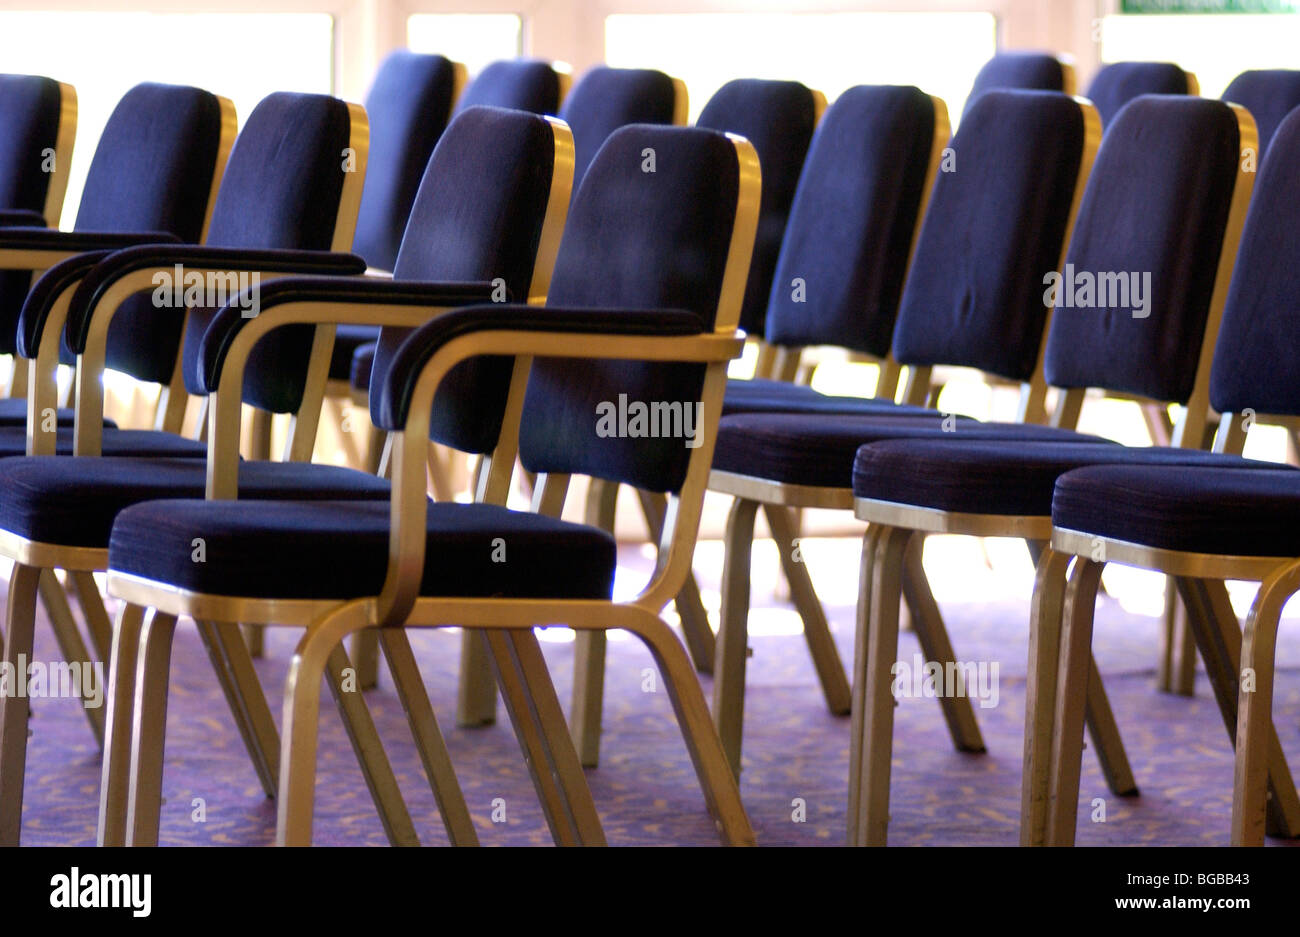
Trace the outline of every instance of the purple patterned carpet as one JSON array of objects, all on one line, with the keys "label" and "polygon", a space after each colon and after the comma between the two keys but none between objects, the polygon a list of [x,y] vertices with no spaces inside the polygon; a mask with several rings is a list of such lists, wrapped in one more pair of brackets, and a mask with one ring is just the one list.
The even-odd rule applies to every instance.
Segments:
[{"label": "purple patterned carpet", "polygon": [[[1125,612],[1115,599],[1103,598],[1098,609],[1095,650],[1142,794],[1135,799],[1109,796],[1091,753],[1085,752],[1079,844],[1225,844],[1230,810],[1232,759],[1221,720],[1202,674],[1195,699],[1162,695],[1152,690],[1156,620]],[[989,752],[978,755],[955,752],[934,699],[902,699],[897,712],[893,773],[891,843],[901,845],[1015,845],[1017,838],[1028,595],[1021,601],[940,601],[960,659],[999,663],[999,705],[976,710]],[[742,789],[760,844],[837,845],[843,841],[849,720],[827,714],[801,636],[777,629],[751,637]],[[610,644],[602,763],[588,778],[611,845],[708,845],[716,841],[665,693],[643,690],[650,656],[640,645],[617,634]],[[234,729],[193,627],[184,623],[178,632],[173,663],[161,840],[164,845],[262,845],[273,840],[275,805],[264,797]],[[549,836],[508,723],[471,731],[452,727],[458,632],[417,633],[412,641],[484,845],[548,844]],[[79,705],[71,700],[34,700],[23,843],[34,845],[92,844],[95,835],[99,758]],[[323,708],[315,829],[320,844],[381,846],[386,841],[335,711]],[[424,843],[442,845],[446,840],[390,681],[366,695]],[[1283,746],[1300,765],[1300,644],[1294,622],[1284,622],[1275,714]],[[856,585],[833,578],[855,576],[853,541],[835,541],[842,562],[812,567],[825,594],[843,659],[852,658],[852,607],[843,599]],[[266,658],[257,665],[278,719],[280,688],[297,632],[286,629],[268,631]],[[543,645],[562,699],[568,701],[572,647],[556,637]],[[56,652],[47,627],[38,622],[37,658],[50,660]],[[780,610],[780,603],[756,589],[756,617]],[[911,633],[904,633],[899,656],[909,661],[917,648]],[[505,823],[492,822],[493,801],[505,801]],[[632,568],[645,565],[635,547],[622,557]],[[1104,799],[1105,822],[1092,822],[1096,797]],[[796,799],[806,804],[806,820],[794,821]],[[195,798],[201,798],[207,817],[195,822]],[[716,590],[716,579],[701,575],[703,588]]]}]

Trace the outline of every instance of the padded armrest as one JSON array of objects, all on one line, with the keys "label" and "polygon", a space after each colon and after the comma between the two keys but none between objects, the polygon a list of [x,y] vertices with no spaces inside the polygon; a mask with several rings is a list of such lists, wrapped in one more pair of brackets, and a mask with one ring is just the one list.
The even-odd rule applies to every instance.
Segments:
[{"label": "padded armrest", "polygon": [[705,332],[705,324],[698,314],[687,310],[664,309],[645,310],[598,308],[565,308],[519,305],[492,304],[466,307],[448,312],[414,331],[396,351],[380,393],[379,427],[391,431],[404,429],[412,395],[422,371],[438,350],[458,337],[475,332],[501,330],[558,333],[566,332],[645,337],[697,336]]},{"label": "padded armrest", "polygon": [[0,227],[0,250],[38,250],[82,252],[100,250],[113,250],[141,244],[180,244],[180,239],[167,232],[70,232],[42,227]]},{"label": "padded armrest", "polygon": [[[110,254],[84,278],[71,302],[66,332],[70,349],[78,355],[84,351],[91,320],[91,312],[116,281],[131,273],[152,268],[170,269],[179,264],[195,268],[287,274],[354,275],[362,273],[366,268],[365,260],[355,254],[305,250],[228,248],[187,245],[148,244],[124,249]],[[270,284],[261,287],[263,294]],[[0,240],[5,235],[0,228]]]},{"label": "padded armrest", "polygon": [[25,227],[48,228],[44,214],[34,210],[22,209],[5,209],[0,211],[0,226],[7,227]]},{"label": "padded armrest", "polygon": [[[287,277],[269,282],[260,288],[259,316],[275,316],[274,307],[303,302],[372,305],[377,308],[389,306],[435,306],[456,307],[480,303],[491,297],[494,287],[492,283],[448,283],[348,277]],[[227,305],[215,316],[204,333],[200,341],[198,383],[205,393],[216,391],[227,351],[237,334],[250,320],[239,305]],[[376,324],[373,318],[367,318],[363,315],[339,316],[335,323]]]},{"label": "padded armrest", "polygon": [[[32,285],[20,312],[16,342],[18,354],[24,358],[32,359],[36,357],[47,317],[56,298],[66,289],[79,280],[112,252],[107,250],[77,254],[52,266]],[[58,336],[54,336],[54,341],[58,341]]]}]

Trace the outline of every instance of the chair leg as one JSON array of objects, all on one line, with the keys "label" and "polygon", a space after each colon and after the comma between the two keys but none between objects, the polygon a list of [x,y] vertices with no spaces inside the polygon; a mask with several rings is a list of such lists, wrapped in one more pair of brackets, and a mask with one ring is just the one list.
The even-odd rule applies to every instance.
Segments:
[{"label": "chair leg", "polygon": [[1138,789],[1096,662],[1090,656],[1090,669],[1087,691],[1085,719],[1087,729],[1095,747],[1098,760],[1109,789],[1118,796],[1137,796]]},{"label": "chair leg", "polygon": [[[1268,783],[1271,772],[1270,742],[1277,737],[1273,730],[1272,711],[1276,639],[1280,615],[1286,600],[1300,588],[1300,562],[1294,562],[1275,571],[1261,584],[1246,624],[1241,661],[1243,684],[1239,695],[1232,818],[1232,844],[1239,846],[1264,846],[1268,797]],[[1254,674],[1254,687],[1243,681],[1246,674]]]},{"label": "chair leg", "polygon": [[[698,672],[709,674],[713,672],[715,652],[715,637],[701,598],[697,581],[692,570],[688,575],[674,602],[687,648]],[[637,489],[637,495],[651,539],[656,545],[660,541],[667,502],[665,495]],[[609,531],[613,531],[613,518],[611,514]],[[601,483],[615,490],[617,486]]]},{"label": "chair leg", "polygon": [[345,672],[352,666],[342,645],[337,643],[326,659],[325,676],[390,844],[396,846],[419,846],[419,840],[396,778],[361,692],[345,688]]},{"label": "chair leg", "polygon": [[134,690],[140,636],[145,614],[145,608],[128,603],[122,606],[113,629],[106,703],[105,738],[102,764],[97,839],[98,846],[121,846],[125,844],[131,756]]},{"label": "chair leg", "polygon": [[866,615],[858,623],[858,641],[865,643],[864,668],[854,676],[863,684],[863,711],[858,752],[858,781],[857,814],[853,823],[856,835],[853,845],[886,845],[889,817],[889,794],[894,716],[893,669],[897,660],[899,610],[902,591],[903,558],[913,531],[886,527],[881,530],[873,553],[869,597],[858,609]]},{"label": "chair leg", "polygon": [[[49,616],[54,634],[64,660],[70,663],[79,662],[88,665],[91,661],[62,586],[52,569],[41,570],[38,585],[38,592]],[[98,745],[102,748],[104,731],[104,712],[102,707],[85,707],[84,710]]]},{"label": "chair leg", "polygon": [[496,630],[484,631],[506,710],[522,751],[552,836],[558,846],[580,846],[582,839],[575,818],[554,767],[548,738],[537,720],[535,706],[511,644],[506,635]]},{"label": "chair leg", "polygon": [[[599,761],[606,651],[606,634],[604,630],[577,631],[574,645],[570,729],[581,763],[585,767],[596,767]],[[611,533],[614,528],[618,486],[593,477],[588,489],[583,522]]]},{"label": "chair leg", "polygon": [[399,628],[378,629],[380,646],[387,661],[397,693],[407,717],[451,845],[456,846],[478,845],[478,837],[421,677],[416,660],[404,630]]},{"label": "chair leg", "polygon": [[1065,595],[1062,635],[1060,645],[1061,660],[1056,693],[1047,841],[1048,845],[1073,845],[1075,837],[1087,692],[1091,674],[1091,643],[1097,590],[1104,564],[1077,556]]},{"label": "chair leg", "polygon": [[[0,846],[17,846],[20,839],[26,754],[28,740],[29,700],[10,687],[0,697]],[[24,671],[32,653],[35,623],[35,609],[38,581],[44,571],[16,563],[10,579],[6,613],[7,640],[4,646],[4,661],[12,679],[18,679],[18,674]]]},{"label": "chair leg", "polygon": [[171,650],[177,618],[155,610],[145,623],[140,634],[135,678],[130,770],[126,828],[128,846],[152,846],[157,844],[162,800],[162,783]]},{"label": "chair leg", "polygon": [[254,769],[268,797],[274,797],[278,784],[279,736],[246,646],[242,641],[238,626],[197,620],[196,627],[222,689],[232,716],[250,757]]},{"label": "chair leg", "polygon": [[863,678],[867,667],[867,642],[864,629],[870,620],[871,585],[876,551],[884,527],[871,523],[864,534],[861,550],[858,599],[856,611],[854,657],[851,685],[851,710],[850,753],[848,783],[847,843],[851,845],[858,841],[859,804],[861,785],[861,767],[864,715],[867,707],[866,696],[866,682]]},{"label": "chair leg", "polygon": [[661,674],[706,800],[707,806],[723,843],[727,845],[753,845],[755,841],[753,830],[741,800],[737,776],[728,761],[723,745],[711,721],[703,693],[684,647],[669,627],[657,616],[645,610],[625,607],[627,618],[622,625],[639,637],[652,653]]},{"label": "chair leg", "polygon": [[1157,689],[1163,692],[1187,696],[1194,696],[1195,676],[1195,652],[1193,636],[1188,626],[1186,610],[1175,593],[1173,578],[1168,576],[1167,581],[1156,678]]},{"label": "chair leg", "polygon": [[92,573],[87,571],[68,571],[68,584],[74,589],[98,659],[107,661],[109,657],[112,633],[112,624]]},{"label": "chair leg", "polygon": [[[911,612],[912,627],[920,645],[925,660],[945,665],[956,660],[954,651],[939,609],[928,583],[922,561],[924,538],[918,534],[912,538],[902,561],[902,588],[907,607]],[[954,744],[958,751],[977,752],[986,751],[970,697],[940,694],[939,701]]]},{"label": "chair leg", "polygon": [[731,507],[727,524],[722,582],[722,606],[715,653],[714,692],[714,720],[729,764],[737,779],[741,769],[746,665],[749,652],[747,624],[750,600],[750,570],[754,525],[758,503],[737,497]]},{"label": "chair leg", "polygon": [[472,629],[465,629],[462,634],[456,722],[458,726],[468,728],[490,725],[496,721],[496,685],[493,679],[490,658],[482,633]]},{"label": "chair leg", "polygon": [[350,640],[349,655],[355,669],[358,689],[369,690],[377,687],[379,670],[378,663],[379,646],[377,636],[372,629],[365,629],[354,634]]},{"label": "chair leg", "polygon": [[[1189,630],[1195,635],[1230,740],[1235,746],[1240,715],[1238,706],[1243,653],[1242,632],[1224,585],[1218,581],[1198,579],[1180,579],[1177,584],[1188,613]],[[1269,754],[1268,804],[1266,833],[1286,839],[1300,835],[1300,799],[1275,730],[1270,726],[1266,744]]]},{"label": "chair leg", "polygon": [[823,609],[804,562],[795,559],[797,529],[793,510],[775,505],[764,505],[764,514],[776,545],[784,573],[790,588],[791,599],[801,616],[805,638],[830,712],[837,715],[847,715],[851,707],[851,696],[848,680]]},{"label": "chair leg", "polygon": [[1027,679],[1020,835],[1021,846],[1042,846],[1046,843],[1053,727],[1059,673],[1062,612],[1070,556],[1045,547],[1041,552],[1038,561],[1031,613]]}]

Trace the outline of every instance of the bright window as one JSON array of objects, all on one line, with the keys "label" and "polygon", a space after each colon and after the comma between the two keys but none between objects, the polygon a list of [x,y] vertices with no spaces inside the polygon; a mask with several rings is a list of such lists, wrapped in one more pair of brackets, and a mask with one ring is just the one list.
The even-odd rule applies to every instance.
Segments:
[{"label": "bright window", "polygon": [[521,53],[522,19],[516,14],[417,14],[409,17],[407,23],[408,45],[415,52],[440,54],[465,65],[470,75],[474,75],[492,61],[515,58]]},{"label": "bright window", "polygon": [[793,78],[825,93],[830,101],[848,87],[861,84],[913,84],[944,99],[956,121],[977,70],[996,52],[996,21],[992,13],[954,13],[709,14],[618,14],[606,18],[606,59],[610,65],[658,68],[686,81],[690,95],[690,116],[693,121],[714,91],[727,81],[738,77]]},{"label": "bright window", "polygon": [[75,85],[78,97],[78,128],[62,227],[72,227],[83,183],[102,127],[121,96],[134,84],[147,81],[194,85],[232,99],[241,122],[265,94],[280,90],[330,93],[332,87],[333,19],[327,14],[167,14],[108,12],[0,12],[0,59],[6,72],[44,75]]},{"label": "bright window", "polygon": [[1174,62],[1197,75],[1203,97],[1218,97],[1234,77],[1247,69],[1296,68],[1296,51],[1300,46],[1300,14],[1141,15],[1108,15],[1102,22],[1102,57],[1105,62],[1137,60]]}]

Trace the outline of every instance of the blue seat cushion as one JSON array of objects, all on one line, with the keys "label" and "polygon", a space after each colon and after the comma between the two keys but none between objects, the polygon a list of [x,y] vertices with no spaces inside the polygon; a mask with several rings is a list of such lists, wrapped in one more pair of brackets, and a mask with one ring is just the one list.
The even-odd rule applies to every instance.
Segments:
[{"label": "blue seat cushion", "polygon": [[1092,464],[1121,464],[1210,467],[1269,467],[1266,463],[1198,450],[1163,447],[1125,447],[1110,442],[1090,443],[1048,443],[1016,441],[968,441],[953,439],[936,441],[920,440],[888,441],[865,446],[858,451],[853,468],[854,496],[954,512],[1019,516],[1048,516],[1051,510],[1053,488],[1058,477],[1071,469]]},{"label": "blue seat cushion", "polygon": [[[205,486],[206,461],[189,458],[142,458],[37,456],[0,460],[0,528],[34,541],[99,548],[107,547],[114,518],[122,509],[136,503],[171,498],[202,498]],[[239,497],[254,500],[281,498],[312,500],[389,499],[389,482],[365,472],[338,466],[288,462],[246,461],[239,464]]]},{"label": "blue seat cushion", "polygon": [[[112,529],[109,569],[203,593],[264,598],[346,599],[380,594],[388,565],[389,501],[261,502],[179,500],[139,504],[122,511]],[[491,505],[430,502],[422,594],[433,596],[582,599],[610,599],[616,560],[615,541],[600,529]],[[203,538],[207,562],[191,562],[194,538]]]},{"label": "blue seat cushion", "polygon": [[823,413],[827,414],[918,415],[933,415],[934,411],[921,407],[901,405],[883,399],[825,395],[807,386],[771,379],[756,378],[747,380],[732,379],[727,382],[722,414],[775,412]]},{"label": "blue seat cushion", "polygon": [[[366,325],[342,324],[337,327],[329,371],[329,380],[350,380],[354,355],[359,348],[373,344],[379,339],[380,327]],[[373,362],[373,348],[370,355]]]},{"label": "blue seat cushion", "polygon": [[1153,466],[1094,466],[1067,472],[1058,479],[1051,508],[1054,526],[1168,550],[1229,555],[1294,557],[1300,555],[1300,473],[1284,467],[1254,470],[1206,468],[1192,471]]},{"label": "blue seat cushion", "polygon": [[[26,425],[27,415],[27,401],[23,398],[0,398],[0,426]],[[56,412],[58,426],[72,426],[74,422],[74,411],[70,408],[59,408]],[[106,417],[103,422],[106,427],[115,427],[116,423]]]},{"label": "blue seat cushion", "polygon": [[793,413],[742,414],[724,417],[719,423],[719,433],[712,468],[787,484],[844,488],[850,488],[855,456],[860,446],[888,439],[945,439],[959,436],[964,439],[1091,441],[1100,442],[1099,438],[1044,426],[1009,423],[987,424],[959,416],[947,421],[937,411],[928,416],[894,416],[810,415]]},{"label": "blue seat cushion", "polygon": [[[145,456],[178,457],[204,459],[207,453],[206,444],[180,435],[154,430],[126,430],[109,428],[103,432],[101,453],[105,456]],[[0,426],[0,459],[26,455],[26,427],[16,425]],[[56,450],[59,455],[73,455],[73,427],[60,425],[57,431]]]}]

